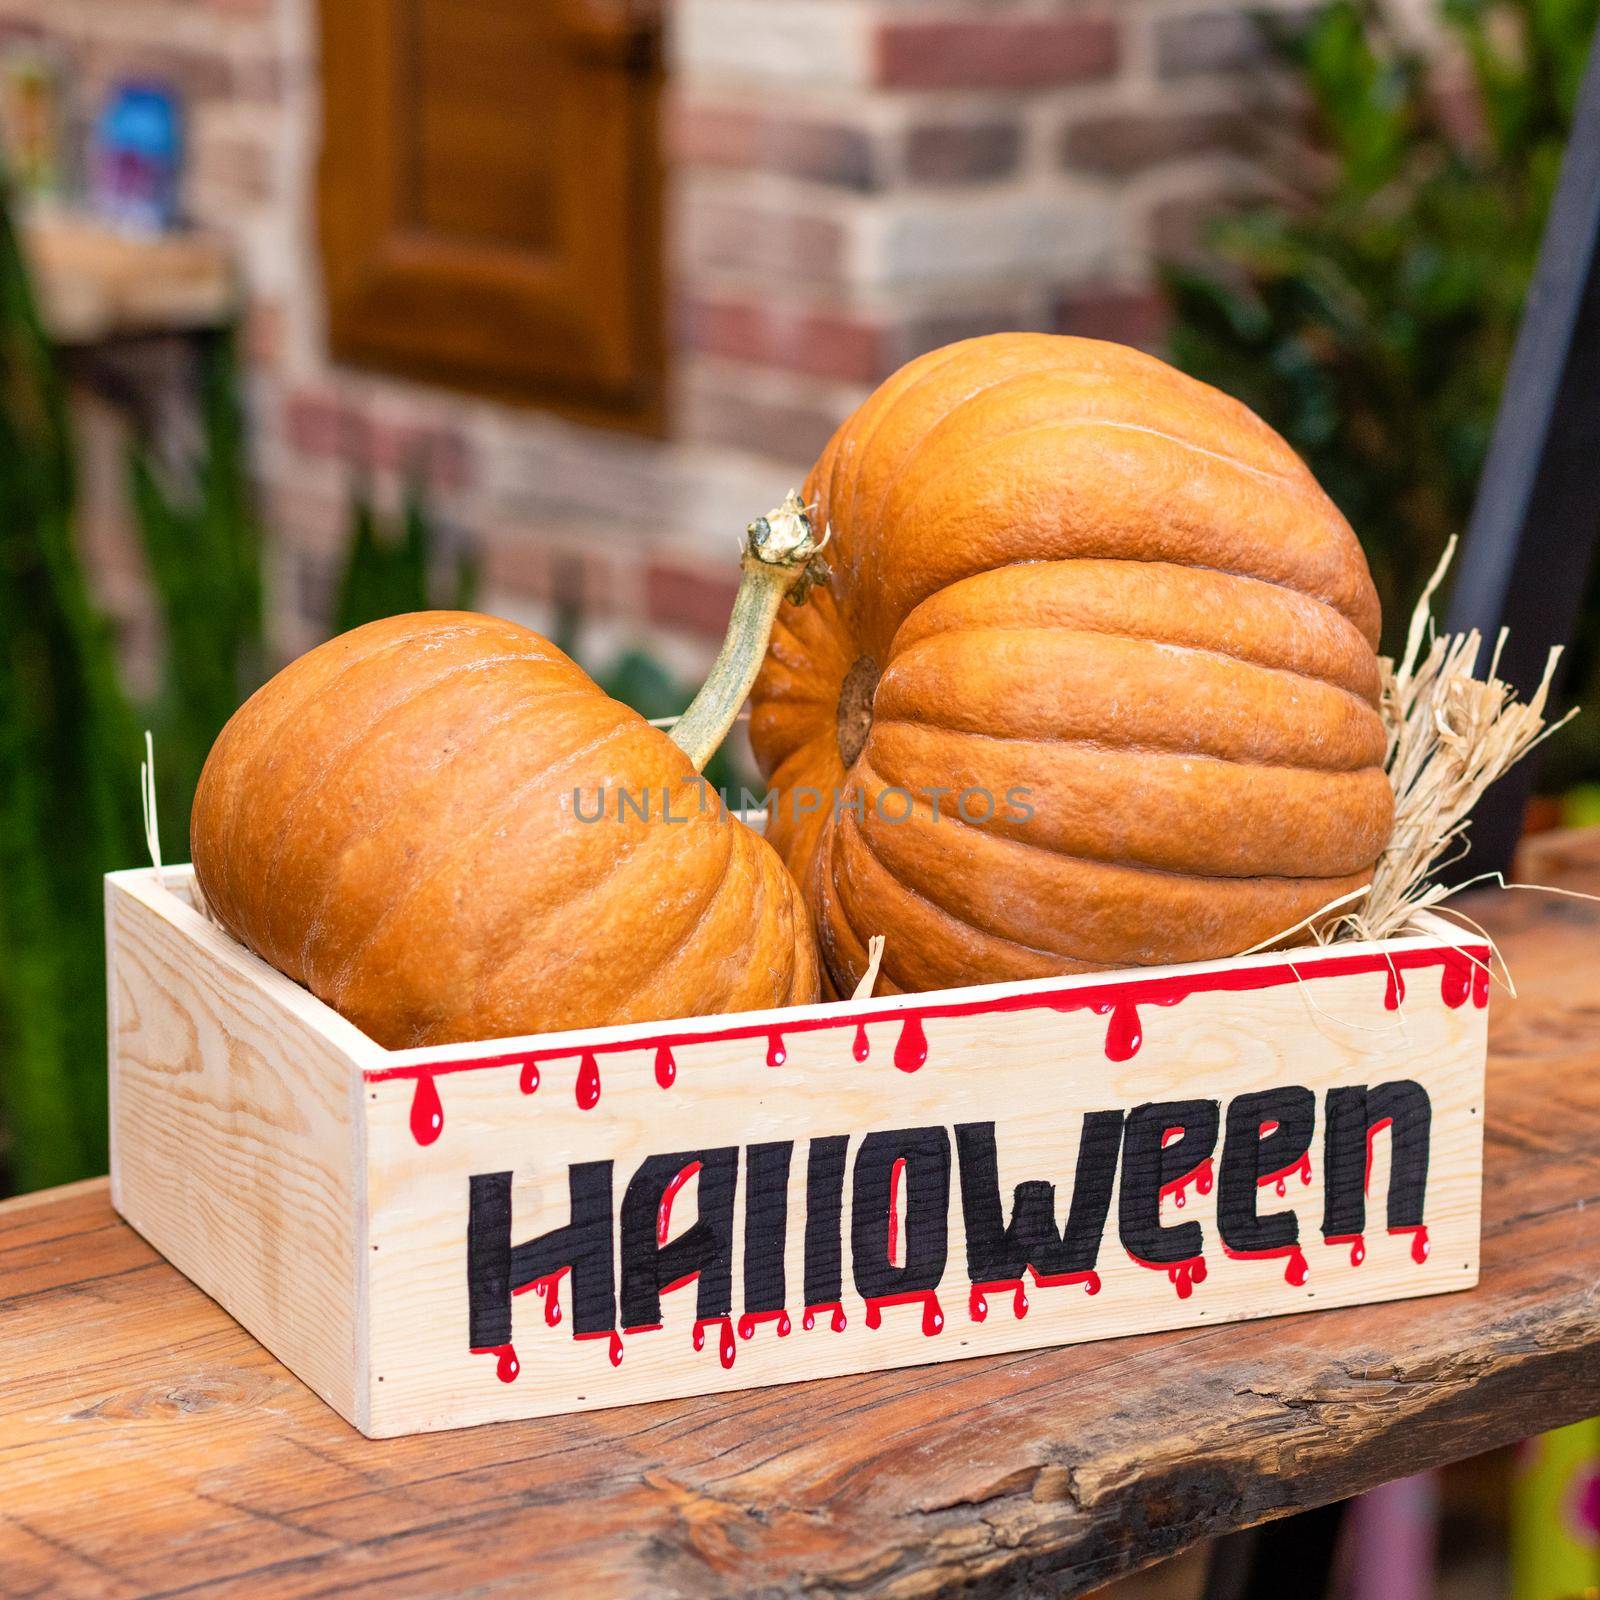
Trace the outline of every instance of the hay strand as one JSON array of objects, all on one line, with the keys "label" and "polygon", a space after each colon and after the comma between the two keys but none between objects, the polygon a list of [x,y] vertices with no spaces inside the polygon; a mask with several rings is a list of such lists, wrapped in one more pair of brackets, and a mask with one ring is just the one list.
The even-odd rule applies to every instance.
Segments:
[{"label": "hay strand", "polygon": [[872,997],[881,966],[886,938],[882,935],[872,935],[868,942],[868,964],[851,997],[853,1002]]},{"label": "hay strand", "polygon": [[158,884],[163,889],[167,888],[164,872],[159,834],[156,791],[154,775],[153,736],[149,729],[144,731],[145,758],[140,765],[140,793],[145,841]]},{"label": "hay strand", "polygon": [[1561,647],[1551,649],[1538,687],[1525,702],[1497,675],[1506,634],[1501,630],[1482,675],[1477,672],[1484,645],[1479,631],[1440,635],[1434,628],[1430,605],[1457,547],[1452,538],[1414,609],[1401,662],[1381,659],[1381,709],[1386,729],[1386,766],[1395,795],[1395,822],[1391,839],[1376,866],[1370,891],[1362,905],[1319,930],[1319,943],[1337,939],[1381,940],[1399,933],[1423,910],[1432,909],[1457,890],[1434,881],[1440,868],[1464,854],[1471,811],[1487,788],[1576,713],[1576,707],[1552,723],[1545,714]]}]

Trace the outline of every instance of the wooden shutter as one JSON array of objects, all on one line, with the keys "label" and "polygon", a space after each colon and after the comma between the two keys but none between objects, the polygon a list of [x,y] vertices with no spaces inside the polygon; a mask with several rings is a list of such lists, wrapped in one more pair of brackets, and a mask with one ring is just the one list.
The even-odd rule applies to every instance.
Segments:
[{"label": "wooden shutter", "polygon": [[339,359],[513,397],[541,400],[596,420],[650,428],[659,421],[662,362],[656,28],[625,0],[322,0],[323,139],[319,189],[321,239],[331,348]]}]

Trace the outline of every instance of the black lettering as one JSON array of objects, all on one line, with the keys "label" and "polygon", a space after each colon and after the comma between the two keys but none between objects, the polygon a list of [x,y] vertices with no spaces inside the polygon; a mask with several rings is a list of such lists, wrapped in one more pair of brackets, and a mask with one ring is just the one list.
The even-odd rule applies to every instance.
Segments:
[{"label": "black lettering", "polygon": [[807,1173],[807,1207],[805,1241],[805,1299],[808,1306],[839,1303],[842,1295],[842,1206],[848,1135],[814,1138],[810,1143]]},{"label": "black lettering", "polygon": [[1039,1277],[1083,1273],[1095,1268],[1114,1186],[1123,1119],[1121,1111],[1102,1111],[1085,1114],[1068,1217],[1064,1233],[1057,1228],[1055,1184],[1044,1180],[1027,1180],[1015,1186],[1011,1222],[1005,1223],[1000,1197],[994,1123],[959,1124],[955,1130],[969,1275],[974,1284],[1019,1280],[1030,1266]]},{"label": "black lettering", "polygon": [[[1190,1100],[1142,1104],[1129,1113],[1124,1127],[1122,1176],[1119,1200],[1119,1230],[1123,1247],[1133,1256],[1152,1264],[1167,1265],[1200,1256],[1203,1245],[1203,1230],[1194,1220],[1164,1227],[1160,1219],[1162,1190],[1196,1170],[1215,1148],[1220,1110],[1217,1100]],[[1179,1136],[1168,1143],[1165,1136],[1176,1129]]]},{"label": "black lettering", "polygon": [[[733,1216],[739,1152],[737,1146],[648,1157],[630,1180],[622,1202],[620,1229],[622,1319],[625,1329],[658,1325],[661,1292],[698,1276],[697,1319],[704,1321],[729,1315],[732,1292]],[[668,1243],[658,1242],[657,1214],[667,1190],[685,1169],[698,1164],[698,1215],[694,1224]]]},{"label": "black lettering", "polygon": [[1431,1102],[1425,1089],[1413,1080],[1397,1080],[1369,1089],[1362,1085],[1329,1089],[1325,1100],[1324,1171],[1325,1214],[1321,1229],[1325,1237],[1344,1237],[1364,1232],[1366,1224],[1366,1193],[1371,1135],[1388,1125],[1391,1139],[1390,1179],[1387,1200],[1387,1225],[1391,1228],[1419,1227],[1423,1222],[1431,1132]]},{"label": "black lettering", "polygon": [[469,1180],[468,1265],[469,1338],[472,1349],[488,1349],[511,1343],[511,1294],[565,1268],[571,1271],[573,1332],[582,1334],[603,1332],[615,1327],[615,1284],[613,1260],[612,1164],[608,1161],[573,1164],[569,1169],[570,1222],[513,1248],[511,1241],[511,1172],[472,1175]]},{"label": "black lettering", "polygon": [[1218,1180],[1217,1220],[1223,1243],[1230,1249],[1243,1252],[1278,1251],[1299,1242],[1297,1214],[1287,1208],[1261,1216],[1256,1213],[1261,1178],[1296,1166],[1309,1149],[1315,1126],[1316,1105],[1314,1095],[1304,1087],[1290,1086],[1237,1096],[1229,1106]]},{"label": "black lettering", "polygon": [[748,1148],[746,1162],[745,1218],[743,1290],[745,1312],[781,1311],[786,1297],[785,1258],[789,1175],[793,1141],[754,1144]]},{"label": "black lettering", "polygon": [[[863,1141],[855,1160],[852,1195],[852,1267],[857,1291],[865,1300],[932,1290],[938,1286],[947,1262],[950,1165],[949,1133],[940,1126],[872,1133]],[[888,1234],[893,1173],[898,1162],[903,1162],[899,1209],[904,1240],[901,1266],[895,1266],[890,1259]]]}]

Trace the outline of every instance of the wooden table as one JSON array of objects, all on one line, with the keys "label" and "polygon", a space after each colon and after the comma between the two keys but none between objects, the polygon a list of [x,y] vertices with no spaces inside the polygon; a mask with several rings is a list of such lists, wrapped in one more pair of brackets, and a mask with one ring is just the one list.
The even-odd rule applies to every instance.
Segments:
[{"label": "wooden table", "polygon": [[[364,1441],[114,1217],[98,1180],[0,1206],[0,1591],[8,1596],[645,1595],[1078,1593],[1208,1536],[1316,1505],[1600,1411],[1600,904],[1513,892],[1476,905],[1512,965],[1522,998],[1493,1002],[1482,1285],[1462,1294],[397,1441]],[[1524,870],[1539,881],[1600,893],[1600,831],[1544,840]]]}]

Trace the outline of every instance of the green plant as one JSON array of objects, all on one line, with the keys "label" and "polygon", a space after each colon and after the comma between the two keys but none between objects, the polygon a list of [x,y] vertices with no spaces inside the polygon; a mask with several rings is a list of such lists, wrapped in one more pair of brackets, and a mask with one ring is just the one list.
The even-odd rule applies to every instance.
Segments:
[{"label": "green plant", "polygon": [[385,529],[368,491],[360,488],[352,497],[346,556],[333,607],[332,630],[336,635],[372,620],[440,606],[471,610],[479,579],[475,563],[466,555],[459,556],[449,580],[450,595],[437,598],[437,537],[418,479],[411,480],[404,495],[397,534]]},{"label": "green plant", "polygon": [[0,1103],[11,1138],[5,1161],[14,1184],[26,1189],[78,1176],[103,1166],[106,1117],[101,873],[137,860],[141,847],[135,780],[138,752],[135,718],[119,687],[109,630],[91,601],[73,545],[74,461],[64,392],[52,352],[42,331],[11,219],[0,206]]},{"label": "green plant", "polygon": [[[1174,316],[1171,351],[1180,366],[1238,395],[1278,428],[1300,452],[1362,537],[1383,601],[1391,651],[1446,540],[1468,517],[1559,165],[1600,0],[1445,0],[1442,13],[1469,72],[1464,94],[1441,88],[1439,65],[1406,45],[1377,0],[1335,0],[1306,27],[1276,40],[1310,101],[1309,144],[1278,164],[1286,199],[1217,224],[1212,266],[1169,265],[1165,277]],[[1546,772],[1561,782],[1579,772],[1600,773],[1600,718],[1589,718],[1553,746]],[[1591,604],[1568,681],[1600,700],[1600,620]]]},{"label": "green plant", "polygon": [[183,487],[161,470],[146,442],[136,440],[129,451],[129,494],[165,641],[159,690],[145,717],[155,734],[157,782],[164,860],[186,858],[189,804],[206,755],[227,718],[264,675],[261,534],[253,509],[232,336],[206,337],[199,351],[199,396],[202,449]]}]

